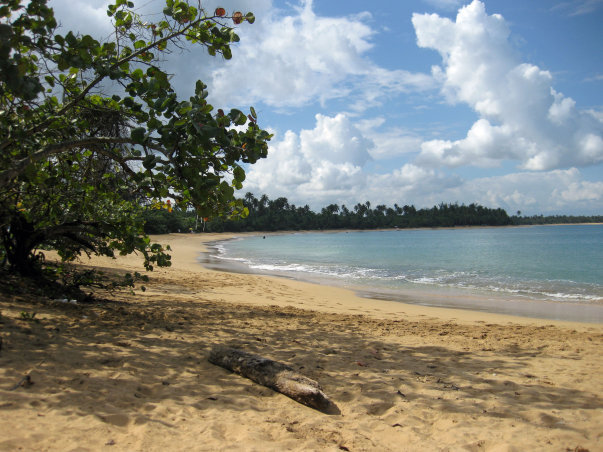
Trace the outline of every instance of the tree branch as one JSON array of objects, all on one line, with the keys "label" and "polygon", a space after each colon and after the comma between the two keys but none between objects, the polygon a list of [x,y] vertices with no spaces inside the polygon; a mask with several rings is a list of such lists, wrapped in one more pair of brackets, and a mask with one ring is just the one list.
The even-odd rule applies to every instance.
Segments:
[{"label": "tree branch", "polygon": [[[42,160],[53,155],[59,154],[63,152],[71,149],[87,147],[97,147],[110,144],[129,144],[133,145],[138,144],[130,138],[120,137],[90,137],[85,139],[68,141],[49,145],[14,163],[10,169],[0,172],[0,186],[4,186],[12,179],[18,176],[29,165]],[[166,149],[152,144],[145,144],[145,146],[157,151],[164,153]],[[115,154],[103,153],[116,161],[120,161]]]}]

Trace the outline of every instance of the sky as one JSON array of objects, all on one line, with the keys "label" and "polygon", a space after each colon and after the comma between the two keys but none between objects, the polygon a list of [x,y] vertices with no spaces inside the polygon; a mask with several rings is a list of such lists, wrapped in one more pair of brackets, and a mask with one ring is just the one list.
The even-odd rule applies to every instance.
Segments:
[{"label": "sky", "polygon": [[[236,27],[241,41],[232,47],[233,60],[211,57],[201,48],[173,51],[164,64],[178,93],[186,99],[194,90],[194,82],[201,78],[209,87],[211,103],[217,108],[256,109],[260,126],[273,132],[268,158],[248,167],[243,191],[274,198],[283,196],[298,206],[308,205],[315,210],[332,203],[352,207],[359,202],[429,207],[441,203],[478,203],[488,207],[502,207],[509,213],[603,215],[603,0],[377,0],[370,2],[355,0],[210,0],[201,2],[208,13],[221,5],[228,11],[254,12],[257,22]],[[100,39],[109,35],[112,30],[106,13],[107,0],[49,0],[64,30],[78,30]],[[160,0],[135,0],[140,14],[159,21],[164,3]]]}]

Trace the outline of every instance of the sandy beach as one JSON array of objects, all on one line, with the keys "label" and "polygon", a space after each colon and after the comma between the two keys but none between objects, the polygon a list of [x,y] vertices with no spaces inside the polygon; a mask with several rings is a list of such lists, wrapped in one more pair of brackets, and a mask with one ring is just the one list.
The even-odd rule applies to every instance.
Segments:
[{"label": "sandy beach", "polygon": [[[525,451],[603,451],[603,324],[565,322],[423,306],[362,298],[345,289],[259,275],[230,273],[204,269],[198,262],[203,243],[229,237],[216,234],[174,234],[153,239],[172,248],[172,267],[151,272],[146,291],[107,293],[99,290],[92,304],[73,304],[18,292],[0,294],[0,451],[209,451],[232,450],[257,451],[305,450],[392,451]],[[317,381],[342,413],[334,415],[324,414],[208,362],[209,349],[220,343],[277,360]],[[138,255],[115,259],[97,258],[80,263],[120,273],[144,270]]]}]

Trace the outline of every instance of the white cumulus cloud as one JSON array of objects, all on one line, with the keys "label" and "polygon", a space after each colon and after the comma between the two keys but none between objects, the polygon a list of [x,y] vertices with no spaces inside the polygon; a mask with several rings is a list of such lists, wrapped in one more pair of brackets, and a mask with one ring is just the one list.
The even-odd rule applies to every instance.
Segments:
[{"label": "white cumulus cloud", "polygon": [[603,183],[584,181],[578,168],[572,168],[565,170],[557,170],[538,172],[520,172],[498,176],[484,177],[465,181],[459,186],[440,194],[447,199],[472,200],[483,205],[505,208],[510,214],[520,210],[527,214],[531,214],[563,212],[574,213],[595,212],[603,210]]},{"label": "white cumulus cloud", "polygon": [[108,5],[114,2],[107,0],[101,0],[93,2],[85,0],[51,0],[48,5],[53,8],[60,28],[58,33],[65,34],[70,30],[77,31],[83,34],[88,34],[99,40],[106,38],[114,31],[109,18],[106,13]]},{"label": "white cumulus cloud", "polygon": [[372,159],[368,151],[373,145],[372,141],[365,137],[346,115],[341,114],[331,117],[317,114],[315,127],[310,130],[303,130],[298,134],[288,130],[282,139],[277,139],[272,142],[269,157],[256,163],[248,169],[245,189],[258,193],[265,193],[271,196],[286,196],[295,201],[301,199],[312,199],[318,202],[334,197],[341,197],[362,188],[366,185],[363,167]]},{"label": "white cumulus cloud", "polygon": [[228,105],[250,104],[262,102],[271,107],[300,107],[315,102],[324,103],[329,100],[341,98],[355,94],[356,102],[351,103],[350,108],[357,111],[379,104],[380,100],[388,94],[433,88],[434,84],[431,75],[399,70],[388,70],[378,66],[364,55],[373,47],[372,38],[376,30],[368,24],[371,19],[370,13],[340,17],[321,17],[314,13],[312,0],[303,0],[291,15],[287,15],[281,10],[266,11],[253,26],[241,29],[241,42],[233,52],[233,59],[212,72],[210,80],[211,91]]},{"label": "white cumulus cloud", "polygon": [[399,127],[387,127],[384,129],[380,127],[385,124],[386,120],[383,116],[368,119],[358,120],[356,126],[362,131],[363,135],[372,141],[374,145],[369,151],[372,158],[376,160],[397,157],[418,151],[422,142],[422,138],[412,131]]},{"label": "white cumulus cloud", "polygon": [[432,74],[442,85],[442,92],[450,102],[467,104],[480,116],[464,138],[457,140],[436,140],[424,142],[416,163],[435,166],[440,165],[454,166],[471,165],[486,167],[495,166],[505,160],[517,160],[521,168],[531,170],[546,170],[596,164],[603,161],[603,122],[592,113],[579,110],[573,100],[554,90],[551,73],[532,64],[521,62],[509,41],[509,28],[504,18],[497,14],[487,15],[484,3],[475,1],[460,9],[455,21],[433,14],[414,14],[412,19],[419,46],[437,50],[442,58],[442,66],[433,67]]},{"label": "white cumulus cloud", "polygon": [[556,190],[554,194],[562,200],[568,203],[576,203],[601,202],[603,199],[603,182],[577,181],[569,184],[568,186],[561,190]]}]

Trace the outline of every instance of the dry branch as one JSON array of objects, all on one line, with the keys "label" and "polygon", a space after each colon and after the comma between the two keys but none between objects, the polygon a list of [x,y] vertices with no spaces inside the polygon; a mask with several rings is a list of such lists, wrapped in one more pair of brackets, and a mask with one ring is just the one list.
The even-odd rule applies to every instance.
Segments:
[{"label": "dry branch", "polygon": [[230,370],[253,381],[283,394],[302,404],[329,414],[339,414],[340,412],[336,405],[326,396],[319,384],[315,381],[297,372],[292,368],[282,363],[229,347],[216,346],[210,351],[209,362]]}]

